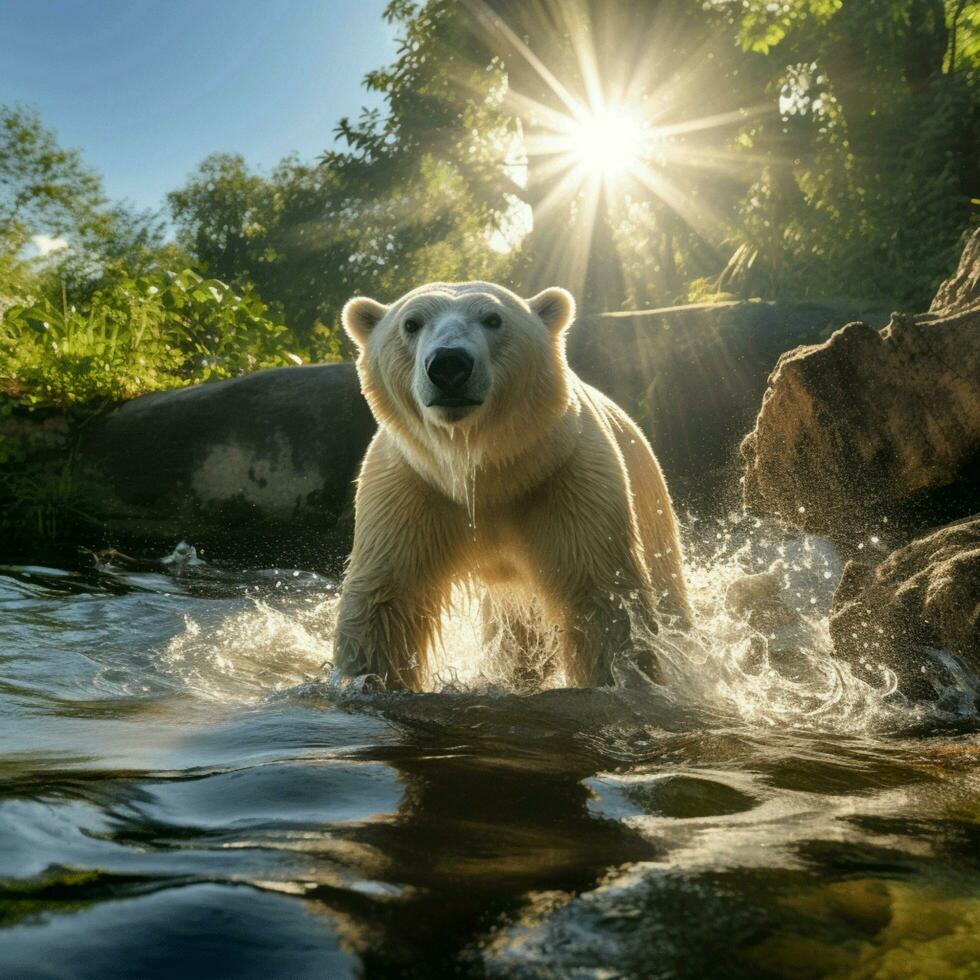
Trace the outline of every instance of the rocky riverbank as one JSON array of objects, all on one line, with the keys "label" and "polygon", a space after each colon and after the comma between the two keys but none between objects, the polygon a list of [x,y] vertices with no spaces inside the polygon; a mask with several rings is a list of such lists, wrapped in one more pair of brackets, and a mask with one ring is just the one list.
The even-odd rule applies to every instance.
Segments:
[{"label": "rocky riverbank", "polygon": [[[832,540],[846,564],[829,625],[836,650],[859,669],[891,668],[909,693],[921,686],[922,659],[942,650],[980,668],[980,230],[968,242],[958,272],[940,289],[928,312],[883,314],[845,303],[728,303],[586,317],[570,333],[569,359],[581,376],[610,394],[638,419],[654,445],[681,513],[722,514],[741,497],[749,510]],[[237,379],[144,396],[82,423],[51,415],[0,420],[0,436],[12,437],[61,475],[48,500],[41,489],[31,517],[50,548],[114,548],[159,557],[185,538],[210,560],[227,558],[254,565],[286,564],[338,574],[350,546],[353,479],[374,427],[351,363],[264,370]],[[764,633],[781,606],[779,576],[763,575],[732,591],[729,604]],[[59,508],[80,518],[58,522]],[[20,558],[38,561],[40,548]]]},{"label": "rocky riverbank", "polygon": [[799,347],[782,355],[773,371],[754,428],[741,445],[745,465],[743,492],[745,506],[832,539],[848,561],[836,594],[830,628],[836,651],[860,668],[879,667],[882,657],[907,693],[919,693],[924,659],[940,651],[980,670],[980,427],[980,229],[967,244],[957,273],[940,290],[928,313],[893,316],[881,331],[865,321],[848,324],[822,344]]}]

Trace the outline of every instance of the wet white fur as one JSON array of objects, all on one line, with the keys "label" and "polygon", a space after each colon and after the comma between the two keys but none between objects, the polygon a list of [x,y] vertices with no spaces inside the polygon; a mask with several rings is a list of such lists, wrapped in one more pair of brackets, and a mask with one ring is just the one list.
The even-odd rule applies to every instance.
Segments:
[{"label": "wet white fur", "polygon": [[[559,632],[565,673],[569,683],[584,686],[608,681],[610,657],[629,643],[630,614],[652,629],[659,612],[689,616],[676,521],[661,470],[643,434],[620,407],[575,376],[565,359],[565,332],[574,318],[574,300],[557,287],[526,300],[495,284],[472,282],[421,286],[387,307],[366,298],[351,299],[343,311],[344,326],[361,351],[357,363],[362,389],[380,426],[362,464],[357,490],[354,545],[343,587],[334,662],[346,675],[379,674],[391,685],[417,689],[425,683],[427,659],[455,583],[507,592],[529,590]],[[485,400],[474,410],[428,407],[424,357],[447,337],[472,353],[476,362],[470,385]],[[501,316],[502,326],[492,329],[484,324],[489,311]],[[424,325],[412,335],[403,326],[411,317]]]}]

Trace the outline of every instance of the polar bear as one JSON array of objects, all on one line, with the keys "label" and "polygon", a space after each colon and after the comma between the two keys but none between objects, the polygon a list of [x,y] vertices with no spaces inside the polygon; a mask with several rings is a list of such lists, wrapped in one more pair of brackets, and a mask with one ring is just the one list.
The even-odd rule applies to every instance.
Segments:
[{"label": "polar bear", "polygon": [[574,375],[566,360],[565,333],[575,317],[574,298],[562,288],[549,288],[527,300],[498,285],[482,282],[436,283],[416,288],[388,306],[362,296],[349,300],[341,314],[345,329],[359,349],[357,367],[362,389],[379,426],[362,463],[356,492],[354,543],[342,589],[335,643],[335,666],[344,676],[379,674],[390,687],[418,690],[427,680],[427,659],[455,583],[528,592],[558,636],[565,678],[573,686],[608,683],[612,658],[630,645],[631,619],[654,631],[662,614],[689,619],[677,524],[663,474],[643,433],[619,406]]}]

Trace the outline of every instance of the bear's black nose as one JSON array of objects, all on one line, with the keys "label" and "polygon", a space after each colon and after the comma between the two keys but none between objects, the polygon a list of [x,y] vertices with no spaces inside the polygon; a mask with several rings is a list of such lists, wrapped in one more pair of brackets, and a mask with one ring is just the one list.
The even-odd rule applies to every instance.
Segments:
[{"label": "bear's black nose", "polygon": [[472,374],[474,363],[473,357],[462,348],[456,347],[443,347],[436,350],[428,362],[426,369],[429,378],[435,386],[443,392],[455,392],[463,387]]}]

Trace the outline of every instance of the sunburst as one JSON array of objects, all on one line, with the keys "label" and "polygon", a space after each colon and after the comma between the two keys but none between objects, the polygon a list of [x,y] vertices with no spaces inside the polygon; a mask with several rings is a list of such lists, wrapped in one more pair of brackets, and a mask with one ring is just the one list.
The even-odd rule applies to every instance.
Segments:
[{"label": "sunburst", "polygon": [[658,58],[633,59],[643,67],[628,78],[603,78],[588,21],[578,0],[553,0],[545,4],[550,21],[560,23],[572,43],[582,95],[577,97],[501,17],[479,0],[470,0],[469,5],[496,48],[504,47],[530,67],[555,98],[548,106],[513,88],[507,97],[516,114],[535,123],[523,132],[523,151],[537,179],[547,185],[546,194],[535,196],[534,219],[539,221],[574,202],[575,225],[565,237],[570,288],[578,287],[576,280],[592,259],[589,247],[600,208],[627,194],[634,199],[655,199],[708,240],[720,238],[725,230],[725,220],[700,199],[684,190],[683,169],[710,169],[733,175],[744,168],[747,156],[729,151],[722,140],[701,138],[706,131],[731,129],[766,108],[739,109],[686,119],[683,110],[692,103],[691,92],[710,82],[705,76],[711,61],[707,53],[667,79],[656,78]]},{"label": "sunburst", "polygon": [[585,177],[611,181],[632,170],[647,156],[647,144],[651,135],[636,113],[626,106],[589,111],[585,116],[575,120],[575,124],[569,136],[570,145],[568,151],[573,158],[572,165],[582,171]]}]

